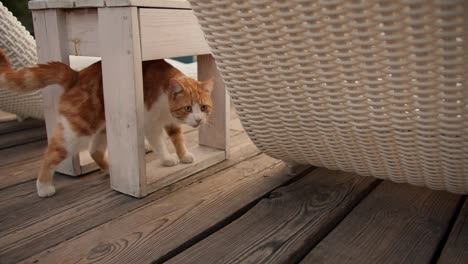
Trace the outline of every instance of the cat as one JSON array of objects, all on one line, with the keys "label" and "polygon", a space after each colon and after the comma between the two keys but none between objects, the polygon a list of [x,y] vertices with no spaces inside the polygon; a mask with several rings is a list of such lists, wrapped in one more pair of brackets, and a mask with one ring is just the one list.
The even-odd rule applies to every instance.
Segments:
[{"label": "cat", "polygon": [[[101,62],[97,62],[79,71],[72,70],[68,65],[58,62],[51,62],[17,70],[12,69],[9,62],[4,53],[0,49],[0,88],[6,88],[22,92],[28,92],[40,89],[53,84],[59,84],[63,90],[58,106],[58,120],[53,135],[49,140],[36,182],[37,193],[41,197],[48,197],[54,195],[56,191],[53,181],[53,174],[60,162],[80,151],[79,145],[84,141],[88,143],[90,155],[102,170],[108,170],[108,161],[105,154],[107,148]],[[143,61],[143,73],[145,137],[154,151],[159,152],[163,166],[173,166],[179,163],[192,163],[194,158],[185,145],[181,125],[185,124],[195,127],[205,124],[212,110],[211,92],[213,88],[213,81],[200,82],[186,76],[164,60]],[[170,154],[165,143],[164,129],[170,138],[176,150],[177,157]]]}]

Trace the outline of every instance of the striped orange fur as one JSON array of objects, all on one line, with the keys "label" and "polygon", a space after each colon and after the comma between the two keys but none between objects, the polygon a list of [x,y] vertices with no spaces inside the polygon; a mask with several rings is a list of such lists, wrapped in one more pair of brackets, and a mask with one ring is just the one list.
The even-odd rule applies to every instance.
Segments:
[{"label": "striped orange fur", "polygon": [[[107,169],[108,165],[105,153],[107,148],[101,62],[97,62],[78,72],[71,69],[68,65],[58,62],[52,62],[14,71],[4,53],[0,50],[0,88],[12,89],[21,92],[28,92],[40,89],[53,84],[57,84],[63,87],[63,93],[60,98],[58,106],[58,121],[57,126],[45,152],[40,172],[37,181],[38,196],[47,197],[55,194],[55,188],[53,184],[53,173],[59,163],[68,157],[80,152],[80,144],[90,142],[90,155],[102,169]],[[181,127],[184,123],[194,127],[205,124],[212,108],[211,93],[213,82],[200,82],[187,77],[164,60],[156,60],[143,62],[143,81],[145,112],[145,134],[147,139],[156,152],[160,153],[163,165],[172,166],[180,162],[193,162],[194,158],[185,146]],[[177,151],[177,158],[171,155],[167,150],[164,140],[164,130],[168,133]]]}]

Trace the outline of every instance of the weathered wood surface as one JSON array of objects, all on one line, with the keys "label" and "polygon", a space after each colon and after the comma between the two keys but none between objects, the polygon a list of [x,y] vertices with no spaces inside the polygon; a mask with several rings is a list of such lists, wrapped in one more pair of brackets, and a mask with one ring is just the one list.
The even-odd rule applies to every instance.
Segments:
[{"label": "weathered wood surface", "polygon": [[[143,205],[150,203],[157,199],[186,186],[219,172],[240,162],[259,154],[258,149],[254,146],[245,133],[232,133],[231,143],[232,147],[232,155],[230,159],[209,168],[177,183],[173,184],[150,195],[144,199],[137,199],[110,190],[108,177],[99,172],[77,178],[73,178],[59,175],[55,177],[58,191],[56,195],[50,198],[44,199],[37,197],[34,182],[32,181],[17,185],[0,191],[0,244],[0,263],[10,263],[23,259],[73,237],[90,229],[120,216]],[[194,140],[198,137],[197,131],[190,130],[186,136],[191,144],[195,144]],[[148,159],[154,159],[154,155],[149,155]],[[0,169],[0,176],[4,173]]]},{"label": "weathered wood surface", "polygon": [[138,12],[137,8],[119,8],[103,8],[98,10],[99,20],[99,36],[101,36],[99,43],[102,60],[102,66],[103,86],[105,106],[106,126],[108,145],[110,180],[112,189],[137,197],[142,197],[146,187],[146,172],[144,143],[145,139],[142,62]]},{"label": "weathered wood surface", "polygon": [[299,260],[337,224],[379,181],[374,179],[337,171],[332,171],[325,169],[316,169],[293,184],[277,189],[241,217],[221,230],[170,260],[168,263],[295,263]]},{"label": "weathered wood surface", "polygon": [[39,167],[40,161],[43,155],[44,150],[47,144],[48,143],[44,140],[0,150],[0,190],[9,186],[15,185],[36,178]]},{"label": "weathered wood surface", "polygon": [[445,244],[438,262],[436,263],[445,264],[463,264],[468,263],[468,201],[465,197],[465,201],[460,213],[458,216],[454,226],[452,229],[446,244]]},{"label": "weathered wood surface", "polygon": [[26,119],[25,121],[19,122],[15,120],[10,121],[0,122],[0,137],[4,135],[4,134],[11,133],[23,130],[34,128],[43,127],[45,128],[45,122],[41,120],[30,119]]},{"label": "weathered wood surface", "polygon": [[19,131],[12,132],[7,134],[0,135],[0,150],[14,146],[32,142],[43,140],[47,138],[47,133],[45,127],[37,127],[35,128],[27,129]]},{"label": "weathered wood surface", "polygon": [[302,263],[395,263],[430,263],[433,255],[444,236],[461,196],[440,191],[434,191],[424,188],[384,181],[372,192],[325,238],[303,259]]},{"label": "weathered wood surface", "polygon": [[29,2],[29,9],[35,10],[36,9],[59,8],[68,8],[99,7],[110,6],[108,7],[129,6],[147,7],[160,8],[171,8],[190,9],[191,7],[188,1],[184,0],[33,0]]},{"label": "weathered wood surface", "polygon": [[40,253],[26,260],[25,263],[49,263],[53,261],[59,263],[97,261],[101,263],[148,263],[171,255],[206,233],[220,225],[241,210],[273,189],[289,181],[292,177],[286,174],[284,164],[263,154],[242,162],[220,173],[160,199],[133,212],[111,221],[46,251]]}]

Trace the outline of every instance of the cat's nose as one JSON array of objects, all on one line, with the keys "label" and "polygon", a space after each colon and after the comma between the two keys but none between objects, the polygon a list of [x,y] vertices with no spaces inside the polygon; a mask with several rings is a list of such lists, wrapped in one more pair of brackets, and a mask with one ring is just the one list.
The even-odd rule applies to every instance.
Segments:
[{"label": "cat's nose", "polygon": [[198,126],[201,122],[203,120],[199,118],[198,118],[195,119],[195,120]]}]

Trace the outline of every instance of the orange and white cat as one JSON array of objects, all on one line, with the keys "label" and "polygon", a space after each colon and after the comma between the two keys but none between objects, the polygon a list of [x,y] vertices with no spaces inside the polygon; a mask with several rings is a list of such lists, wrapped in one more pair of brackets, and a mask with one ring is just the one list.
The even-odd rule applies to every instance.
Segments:
[{"label": "orange and white cat", "polygon": [[[85,142],[89,144],[89,152],[96,163],[104,170],[108,170],[108,163],[105,153],[107,148],[101,66],[101,62],[97,62],[79,72],[75,71],[65,64],[58,62],[52,62],[18,70],[12,69],[4,53],[0,49],[0,87],[25,92],[37,90],[52,84],[58,84],[64,88],[58,106],[58,121],[53,135],[49,141],[36,182],[37,192],[40,197],[48,197],[54,195],[56,191],[53,182],[53,174],[59,163],[68,157],[79,152],[81,145]],[[145,135],[152,148],[160,154],[164,166],[175,166],[178,162],[189,163],[193,162],[194,156],[185,147],[181,125],[185,124],[196,127],[205,123],[212,109],[211,91],[213,86],[212,81],[200,82],[186,76],[164,60],[143,61],[143,74],[145,114]],[[175,147],[178,158],[173,156],[168,152],[164,135],[165,129]]]}]

